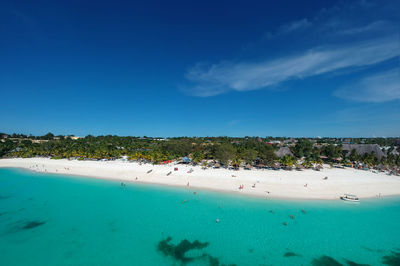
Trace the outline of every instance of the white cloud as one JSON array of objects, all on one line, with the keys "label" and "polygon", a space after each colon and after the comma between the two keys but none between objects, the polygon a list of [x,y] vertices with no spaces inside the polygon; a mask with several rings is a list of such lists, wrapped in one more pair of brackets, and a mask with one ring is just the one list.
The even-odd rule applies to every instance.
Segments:
[{"label": "white cloud", "polygon": [[365,102],[383,102],[395,100],[400,100],[400,69],[396,68],[388,71],[375,74],[371,76],[366,77],[353,84],[339,89],[334,92],[334,95],[341,98],[354,101]]},{"label": "white cloud", "polygon": [[[286,23],[270,32],[257,44],[250,45],[254,51],[249,51],[248,55],[240,55],[241,60],[227,60],[207,65],[198,63],[186,72],[186,79],[193,85],[186,87],[185,91],[192,95],[206,97],[220,94],[230,91],[246,91],[267,88],[271,89],[285,81],[310,77],[323,74],[331,74],[338,76],[360,70],[360,67],[370,66],[400,56],[400,51],[398,22],[400,22],[396,11],[400,5],[395,1],[382,4],[376,1],[365,1],[361,0],[321,9],[314,16]],[[254,56],[254,52],[257,52],[257,61],[249,58]],[[291,55],[282,53],[289,50]],[[269,58],[261,61],[260,58]],[[269,51],[266,47],[271,47]],[[270,55],[275,55],[274,59]]]},{"label": "white cloud", "polygon": [[382,38],[344,46],[326,47],[322,47],[308,50],[295,56],[279,58],[256,63],[252,62],[223,62],[209,66],[199,64],[188,71],[186,78],[196,85],[187,90],[191,95],[206,97],[220,94],[229,91],[246,91],[260,89],[277,85],[282,82],[293,79],[299,79],[332,72],[340,69],[372,65],[395,57],[400,55],[398,39],[395,35],[394,37]]},{"label": "white cloud", "polygon": [[296,31],[305,29],[311,26],[312,24],[308,19],[304,18],[305,19],[298,20],[282,26],[279,31],[280,33],[284,33],[287,34]]},{"label": "white cloud", "polygon": [[392,30],[393,26],[392,24],[387,21],[381,20],[378,21],[375,21],[369,24],[363,26],[347,28],[340,31],[339,30],[337,34],[351,35],[355,34],[370,33],[377,33],[381,32],[381,33],[385,31]]},{"label": "white cloud", "polygon": [[240,123],[242,121],[240,120],[231,120],[226,124],[229,126],[234,126]]}]

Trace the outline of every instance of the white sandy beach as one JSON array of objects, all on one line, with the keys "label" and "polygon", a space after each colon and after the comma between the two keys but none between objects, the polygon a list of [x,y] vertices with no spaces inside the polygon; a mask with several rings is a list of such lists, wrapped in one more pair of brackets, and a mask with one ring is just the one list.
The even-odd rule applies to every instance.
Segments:
[{"label": "white sandy beach", "polygon": [[[199,167],[172,164],[164,165],[139,164],[135,162],[109,161],[80,161],[63,159],[55,160],[44,158],[16,158],[14,159],[0,159],[0,167],[11,167],[24,168],[32,171],[73,175],[124,181],[125,182],[141,182],[145,183],[187,187],[188,182],[190,189],[198,188],[236,193],[260,197],[275,198],[320,199],[338,199],[341,194],[348,193],[355,194],[361,198],[377,197],[379,194],[383,196],[400,195],[400,176],[390,176],[384,173],[375,173],[363,170],[330,168],[326,166],[322,171],[306,170],[301,171],[243,170],[236,171],[224,169],[210,169],[204,170]],[[244,185],[243,189],[239,190],[239,185]],[[173,171],[176,166],[179,171]],[[192,168],[193,172],[187,173]],[[327,181],[322,179],[328,177]],[[168,176],[166,174],[173,172]]]}]

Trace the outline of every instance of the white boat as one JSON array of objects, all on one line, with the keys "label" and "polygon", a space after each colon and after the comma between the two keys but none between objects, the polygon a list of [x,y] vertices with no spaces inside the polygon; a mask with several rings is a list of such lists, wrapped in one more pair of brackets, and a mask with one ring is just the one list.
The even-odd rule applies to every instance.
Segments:
[{"label": "white boat", "polygon": [[349,194],[345,194],[343,195],[339,198],[345,201],[359,202],[359,198],[355,195]]}]

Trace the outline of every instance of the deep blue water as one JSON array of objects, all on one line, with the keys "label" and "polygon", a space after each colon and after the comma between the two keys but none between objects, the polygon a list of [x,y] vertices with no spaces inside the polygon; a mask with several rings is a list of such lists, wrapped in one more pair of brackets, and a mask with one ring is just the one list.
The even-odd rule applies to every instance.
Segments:
[{"label": "deep blue water", "polygon": [[[329,259],[319,264],[318,259],[325,255],[344,265],[349,265],[346,260],[369,265],[381,265],[389,259],[396,259],[393,252],[400,252],[400,197],[364,200],[360,203],[351,203],[340,201],[291,201],[251,198],[198,190],[128,183],[121,187],[120,182],[37,173],[16,169],[0,169],[0,265],[216,265],[221,264],[251,265],[328,265]],[[183,250],[191,247],[191,243],[197,240],[199,249]],[[173,238],[168,242],[161,242],[162,250],[158,249],[160,242],[168,237]]]}]

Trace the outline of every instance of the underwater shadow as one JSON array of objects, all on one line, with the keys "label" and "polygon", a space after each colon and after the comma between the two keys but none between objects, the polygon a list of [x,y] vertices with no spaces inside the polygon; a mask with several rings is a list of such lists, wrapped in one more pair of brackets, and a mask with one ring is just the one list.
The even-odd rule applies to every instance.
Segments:
[{"label": "underwater shadow", "polygon": [[[166,256],[171,256],[177,261],[184,265],[195,260],[202,259],[208,259],[209,265],[212,266],[223,266],[216,257],[210,255],[206,253],[204,253],[198,256],[190,257],[186,256],[186,253],[191,250],[201,250],[209,246],[209,242],[201,242],[197,240],[191,242],[186,239],[182,240],[179,244],[171,244],[172,237],[167,237],[167,238],[160,241],[157,246],[158,251],[159,251]],[[234,264],[229,265],[234,266]]]},{"label": "underwater shadow", "polygon": [[391,251],[391,254],[382,257],[382,263],[386,265],[395,266],[399,266],[400,264],[400,251]]}]

